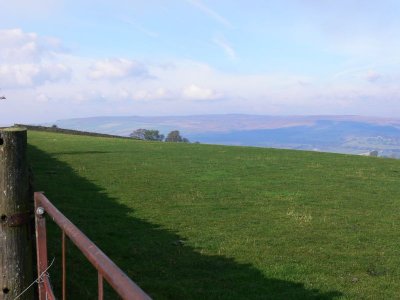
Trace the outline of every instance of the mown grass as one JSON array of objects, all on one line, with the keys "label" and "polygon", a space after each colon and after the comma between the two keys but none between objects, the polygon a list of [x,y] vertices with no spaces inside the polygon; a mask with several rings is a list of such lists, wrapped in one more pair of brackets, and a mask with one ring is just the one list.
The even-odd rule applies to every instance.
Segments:
[{"label": "mown grass", "polygon": [[[400,161],[396,160],[333,154],[284,150],[187,144],[158,143],[56,134],[30,131],[29,136],[29,155],[35,176],[36,190],[44,190],[47,196],[137,283],[155,299],[396,299],[400,293],[400,183]],[[71,299],[92,299],[96,297],[97,274],[71,246],[69,250],[68,289]],[[50,236],[50,256],[56,256],[55,268],[51,271],[56,289],[60,263],[59,254],[59,232],[51,227]]]}]

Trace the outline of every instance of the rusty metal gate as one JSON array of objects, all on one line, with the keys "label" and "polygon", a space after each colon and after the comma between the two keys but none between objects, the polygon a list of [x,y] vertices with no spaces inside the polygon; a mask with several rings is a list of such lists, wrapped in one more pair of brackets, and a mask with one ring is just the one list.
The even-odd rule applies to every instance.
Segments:
[{"label": "rusty metal gate", "polygon": [[96,269],[98,273],[98,299],[103,299],[103,280],[106,280],[122,299],[152,299],[138,286],[117,266],[91,241],[72,223],[39,191],[34,194],[35,206],[35,218],[38,274],[39,296],[39,300],[51,300],[56,299],[51,286],[47,272],[49,267],[47,253],[46,220],[46,213],[59,226],[62,231],[62,299],[66,300],[66,236],[70,239],[85,256],[88,260]]}]

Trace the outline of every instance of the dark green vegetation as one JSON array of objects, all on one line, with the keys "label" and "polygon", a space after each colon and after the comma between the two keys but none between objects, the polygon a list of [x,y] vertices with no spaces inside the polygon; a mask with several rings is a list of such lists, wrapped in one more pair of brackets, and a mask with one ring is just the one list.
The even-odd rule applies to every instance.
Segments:
[{"label": "dark green vegetation", "polygon": [[130,137],[142,140],[153,141],[163,141],[164,139],[164,135],[159,133],[159,131],[157,130],[152,130],[140,128],[141,129],[137,129],[134,131],[129,135]]},{"label": "dark green vegetation", "polygon": [[164,141],[164,137],[165,138],[165,142],[183,142],[188,143],[189,141],[188,139],[181,136],[179,131],[178,130],[174,130],[168,133],[167,137],[166,137],[162,134],[160,134],[159,130],[146,129],[140,128],[132,132],[129,136],[136,139],[150,141]]},{"label": "dark green vegetation", "polygon": [[[29,152],[38,190],[44,190],[50,199],[136,282],[155,299],[396,299],[400,292],[400,161],[387,159],[332,154],[270,149],[151,142],[78,136],[40,132],[29,132]],[[69,291],[71,299],[95,299],[97,279],[96,273],[70,245],[68,260]],[[60,264],[59,249],[60,233],[52,227],[50,234],[50,257],[56,256],[55,268],[50,272],[55,285]]]}]

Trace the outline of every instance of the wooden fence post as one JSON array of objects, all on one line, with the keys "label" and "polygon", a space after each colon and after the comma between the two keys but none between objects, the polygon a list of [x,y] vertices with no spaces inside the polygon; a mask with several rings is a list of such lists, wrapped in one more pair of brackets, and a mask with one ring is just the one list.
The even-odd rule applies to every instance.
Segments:
[{"label": "wooden fence post", "polygon": [[[29,190],[28,166],[26,154],[27,146],[27,132],[25,128],[8,128],[0,130],[0,242],[0,300],[13,300],[25,290],[34,280],[33,276],[32,255],[33,244],[32,233],[30,227],[30,220],[33,208],[32,197]],[[34,299],[34,289],[30,287],[19,299]]]}]

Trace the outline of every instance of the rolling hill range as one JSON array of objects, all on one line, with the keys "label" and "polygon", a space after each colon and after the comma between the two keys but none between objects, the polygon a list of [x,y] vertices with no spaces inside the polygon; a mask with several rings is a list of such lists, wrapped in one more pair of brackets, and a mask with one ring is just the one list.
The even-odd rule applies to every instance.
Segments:
[{"label": "rolling hill range", "polygon": [[380,156],[400,157],[400,120],[355,116],[268,116],[246,115],[204,115],[202,116],[160,117],[99,117],[63,120],[55,122],[59,127],[64,128],[128,136],[134,130],[140,128],[157,129],[165,134],[172,130],[180,130],[182,134],[190,140],[211,144],[254,146],[321,151],[342,153],[359,154],[375,150],[379,151]]},{"label": "rolling hill range", "polygon": [[[48,198],[154,299],[397,299],[400,291],[399,220],[400,160],[316,152],[196,144],[147,142],[130,139],[117,139],[28,131],[28,153],[35,179],[36,190],[44,190]],[[72,299],[95,299],[97,291],[97,273],[70,244],[67,253],[68,296]],[[60,290],[60,232],[51,226],[49,236],[49,258],[56,258],[50,274],[56,290]],[[108,289],[105,299],[116,298]]]}]

